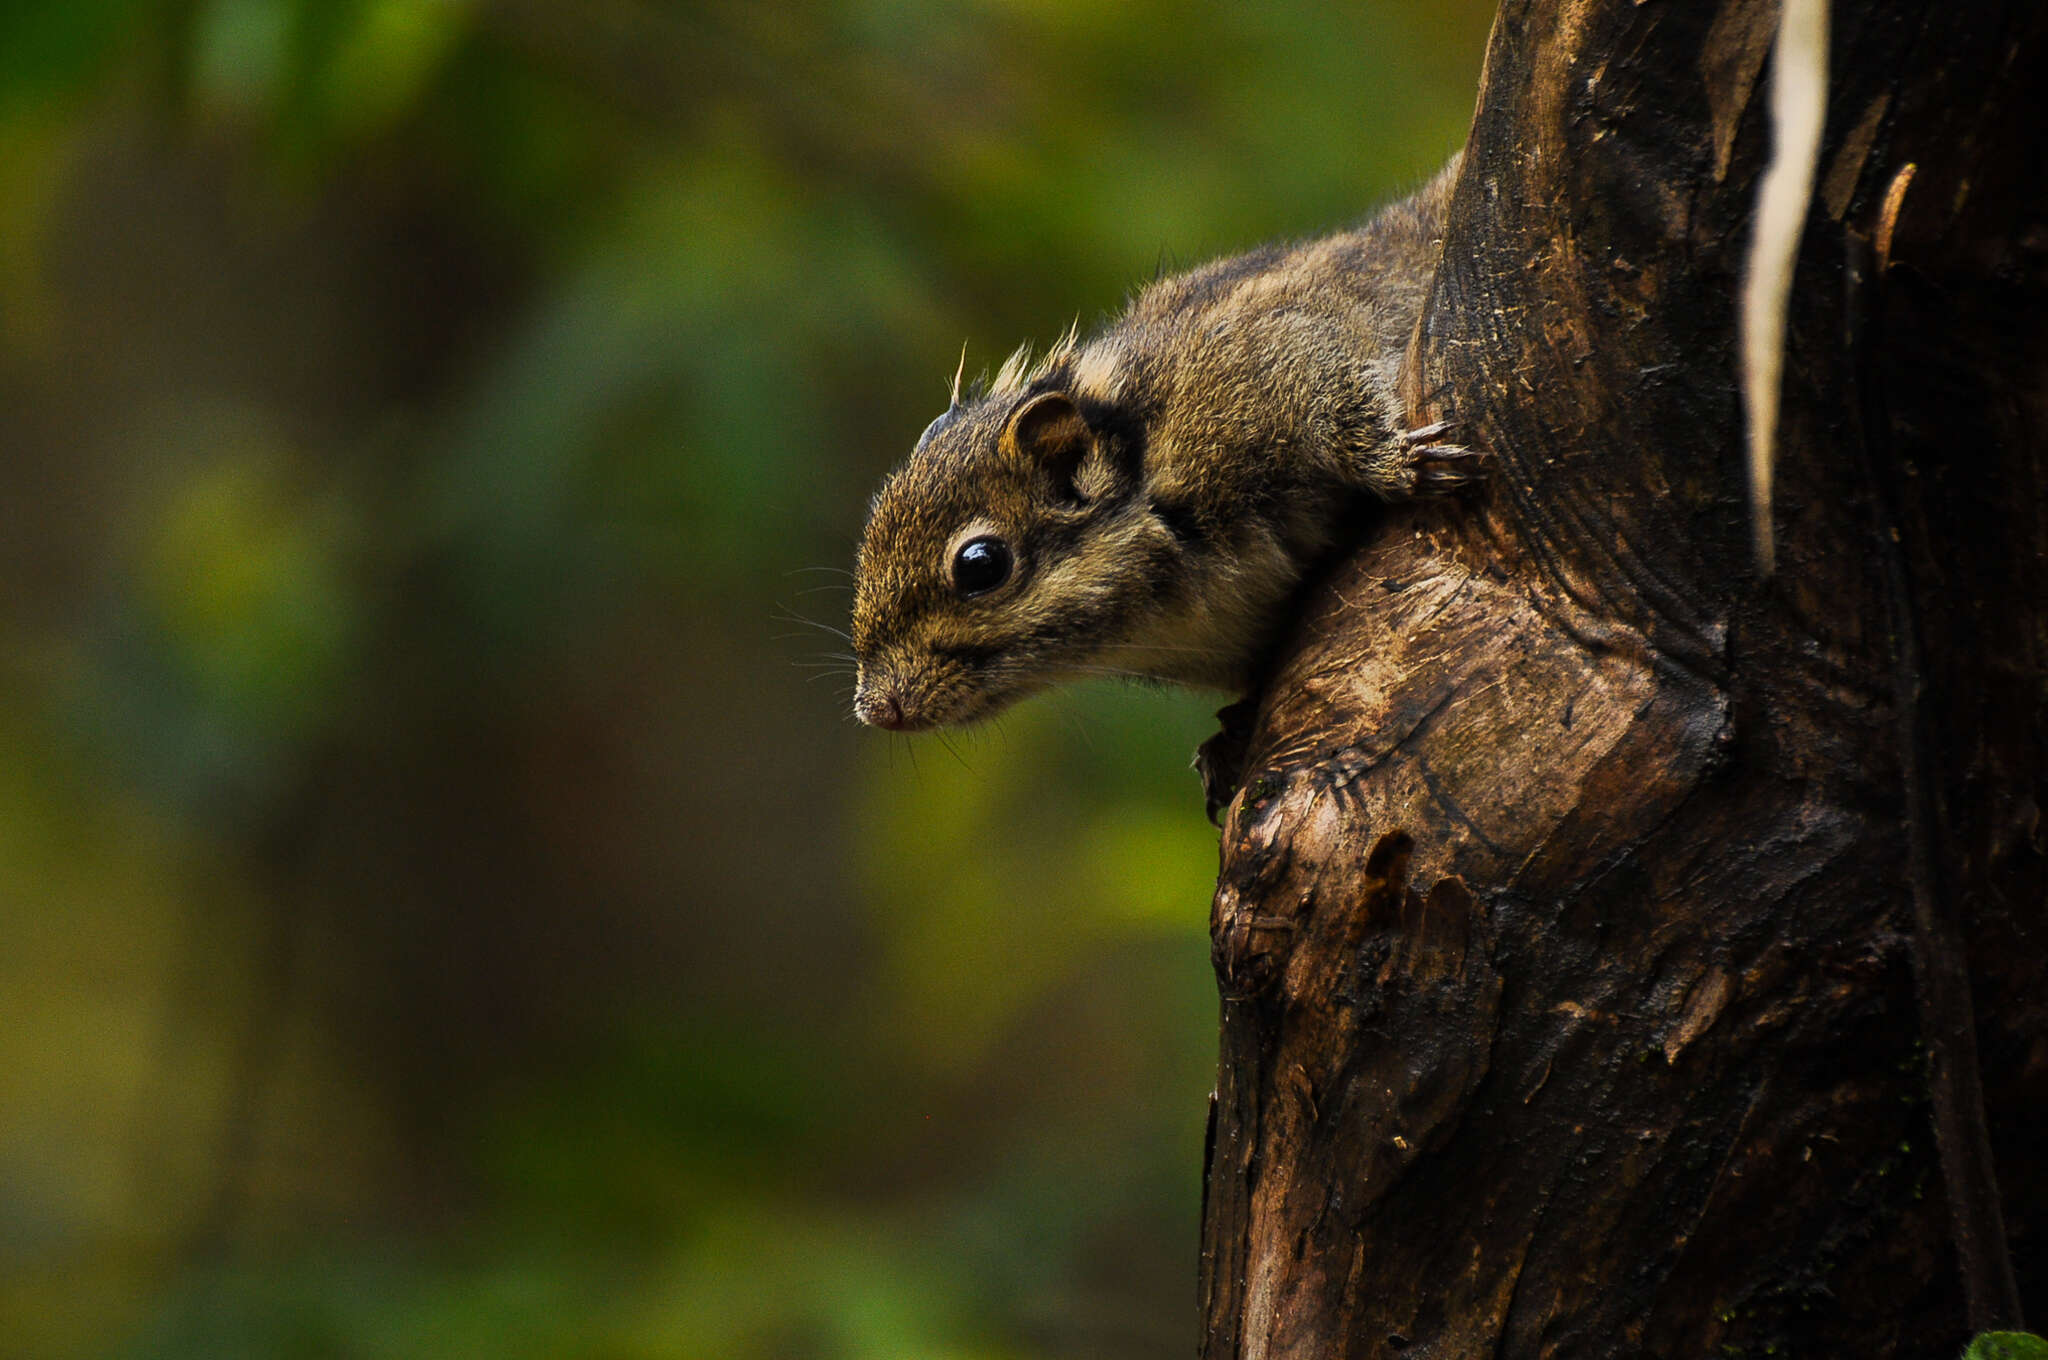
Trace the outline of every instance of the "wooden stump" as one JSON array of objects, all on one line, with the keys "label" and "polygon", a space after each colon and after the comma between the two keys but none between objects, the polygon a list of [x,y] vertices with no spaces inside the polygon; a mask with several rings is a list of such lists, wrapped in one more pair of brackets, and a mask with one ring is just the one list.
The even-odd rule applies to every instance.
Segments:
[{"label": "wooden stump", "polygon": [[1224,1020],[1207,1174],[1201,1293],[1205,1356],[1955,1356],[1972,1327],[2048,1316],[2048,606],[2048,13],[2039,3],[1836,5],[1827,137],[1794,288],[1780,441],[1777,574],[1760,579],[1750,545],[1734,335],[1748,225],[1770,131],[1761,91],[1777,10],[1766,3],[1564,5],[1511,0],[1497,20],[1440,274],[1407,366],[1413,420],[1454,419],[1498,464],[1479,503],[1399,508],[1314,590],[1245,733],[1212,921]]}]

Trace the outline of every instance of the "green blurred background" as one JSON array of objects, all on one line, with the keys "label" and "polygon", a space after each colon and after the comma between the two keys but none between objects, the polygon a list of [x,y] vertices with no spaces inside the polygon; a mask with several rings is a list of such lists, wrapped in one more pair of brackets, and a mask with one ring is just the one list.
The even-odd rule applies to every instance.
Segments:
[{"label": "green blurred background", "polygon": [[970,736],[892,741],[850,723],[840,641],[849,561],[869,488],[939,407],[964,337],[970,370],[1105,311],[1158,268],[1342,223],[1429,173],[1463,139],[1490,10],[1483,4],[908,2],[473,4],[449,0],[73,0],[0,9],[0,1354],[37,1357],[1181,1357],[1192,1348],[1201,1144],[1216,1019],[1205,927],[1215,845],[1186,762],[1218,698],[1099,688],[1047,697]]}]

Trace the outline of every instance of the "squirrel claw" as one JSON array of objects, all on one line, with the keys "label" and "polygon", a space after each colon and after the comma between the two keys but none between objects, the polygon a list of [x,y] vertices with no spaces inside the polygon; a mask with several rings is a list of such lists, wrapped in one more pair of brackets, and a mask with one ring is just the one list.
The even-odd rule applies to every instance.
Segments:
[{"label": "squirrel claw", "polygon": [[[1483,483],[1489,475],[1489,458],[1485,452],[1453,444],[1424,443],[1410,451],[1409,464],[1414,476],[1414,489],[1417,494],[1447,494]],[[1442,432],[1440,424],[1410,434],[1424,434],[1430,431]]]},{"label": "squirrel claw", "polygon": [[1413,445],[1426,443],[1457,427],[1455,421],[1441,420],[1436,422],[1409,430],[1396,435],[1397,440],[1404,445]]}]

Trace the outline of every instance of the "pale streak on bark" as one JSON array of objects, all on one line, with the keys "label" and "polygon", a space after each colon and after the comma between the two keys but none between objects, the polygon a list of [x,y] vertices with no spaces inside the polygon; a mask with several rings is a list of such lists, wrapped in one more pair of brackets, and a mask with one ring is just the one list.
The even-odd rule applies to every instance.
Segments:
[{"label": "pale streak on bark", "polygon": [[1771,513],[1773,468],[1787,314],[1797,253],[1817,169],[1827,101],[1828,0],[1782,0],[1769,95],[1774,127],[1774,151],[1761,181],[1741,313],[1744,397],[1749,433],[1749,463],[1753,537],[1759,572],[1771,574],[1775,558]]}]

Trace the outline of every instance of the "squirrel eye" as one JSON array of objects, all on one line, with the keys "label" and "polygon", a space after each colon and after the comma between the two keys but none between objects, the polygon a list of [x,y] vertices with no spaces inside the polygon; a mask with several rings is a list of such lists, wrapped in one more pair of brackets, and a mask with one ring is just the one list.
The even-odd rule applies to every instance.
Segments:
[{"label": "squirrel eye", "polygon": [[995,537],[978,537],[961,546],[955,555],[952,565],[953,580],[957,591],[964,596],[974,596],[997,588],[1010,578],[1014,558],[1007,544]]}]

